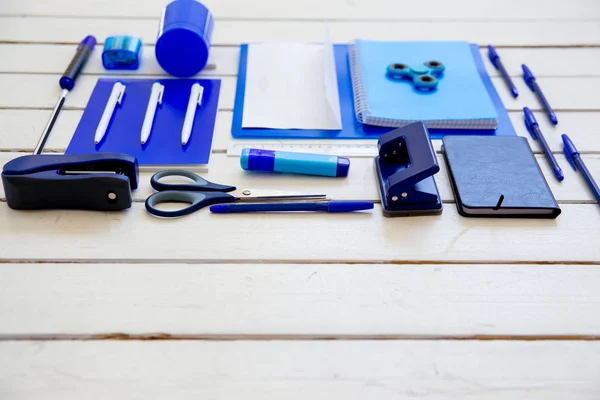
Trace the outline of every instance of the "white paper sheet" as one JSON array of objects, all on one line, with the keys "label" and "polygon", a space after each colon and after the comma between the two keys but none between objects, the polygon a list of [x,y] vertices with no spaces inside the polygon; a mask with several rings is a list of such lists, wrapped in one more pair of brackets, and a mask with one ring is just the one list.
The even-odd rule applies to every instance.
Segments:
[{"label": "white paper sheet", "polygon": [[244,106],[242,126],[246,128],[306,129],[340,130],[342,125],[333,47],[330,43],[320,44],[288,43],[263,43],[248,45],[248,52]]}]

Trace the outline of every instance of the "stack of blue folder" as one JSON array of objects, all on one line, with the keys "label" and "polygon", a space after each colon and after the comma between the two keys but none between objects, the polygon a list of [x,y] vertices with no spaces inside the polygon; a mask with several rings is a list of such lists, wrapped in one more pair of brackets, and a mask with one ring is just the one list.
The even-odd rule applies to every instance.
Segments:
[{"label": "stack of blue folder", "polygon": [[[438,139],[448,135],[465,134],[488,135],[516,135],[508,114],[486,71],[477,45],[460,42],[377,42],[366,43],[357,41],[362,46],[369,45],[368,49],[374,49],[383,55],[388,52],[375,49],[382,44],[389,46],[399,45],[411,47],[412,51],[394,52],[392,62],[403,62],[414,63],[426,56],[415,50],[428,44],[438,49],[437,53],[449,66],[446,73],[449,75],[443,79],[435,93],[423,94],[431,99],[437,96],[437,100],[428,108],[422,103],[415,107],[402,107],[398,104],[399,118],[411,119],[422,120],[437,114],[447,117],[455,113],[456,119],[465,118],[494,118],[498,121],[495,129],[429,129],[431,139]],[[241,51],[232,126],[232,137],[241,139],[376,139],[381,135],[395,128],[391,126],[380,126],[360,123],[357,117],[356,98],[352,83],[352,74],[348,48],[355,45],[335,44],[334,49],[342,123],[342,130],[294,129],[242,128],[245,85],[247,72],[248,44],[242,44]],[[410,85],[395,84],[389,92],[385,94],[390,103],[382,112],[389,112],[403,96],[412,95]],[[453,79],[452,67],[459,68],[463,72],[460,83]],[[480,92],[460,95],[462,91],[475,87],[477,83],[482,83]],[[467,52],[463,51],[461,58],[453,55],[461,45],[466,46]],[[375,80],[370,79],[375,91],[380,91]],[[416,97],[412,97],[405,100],[410,104]],[[414,115],[414,109],[420,110],[420,115]],[[472,73],[463,73],[468,68],[472,68]],[[386,64],[387,60],[380,59],[379,64]],[[369,54],[371,60],[374,54]]]}]

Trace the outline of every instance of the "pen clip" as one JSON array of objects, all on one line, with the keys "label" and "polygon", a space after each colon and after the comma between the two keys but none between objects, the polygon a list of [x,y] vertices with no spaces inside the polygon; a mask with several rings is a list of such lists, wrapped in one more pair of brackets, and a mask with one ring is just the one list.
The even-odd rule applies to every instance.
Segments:
[{"label": "pen clip", "polygon": [[198,103],[196,104],[200,106],[201,106],[202,102],[204,88],[200,84],[196,83],[192,86],[192,89],[191,96],[195,96],[194,102]]},{"label": "pen clip", "polygon": [[119,82],[117,82],[114,87],[113,90],[118,90],[119,92],[118,98],[117,98],[116,102],[117,104],[121,104],[125,92],[126,86]]},{"label": "pen clip", "polygon": [[164,85],[161,84],[157,82],[156,81],[153,85],[152,89],[153,93],[155,91],[159,92],[157,94],[157,104],[162,104],[163,95],[164,91]]}]

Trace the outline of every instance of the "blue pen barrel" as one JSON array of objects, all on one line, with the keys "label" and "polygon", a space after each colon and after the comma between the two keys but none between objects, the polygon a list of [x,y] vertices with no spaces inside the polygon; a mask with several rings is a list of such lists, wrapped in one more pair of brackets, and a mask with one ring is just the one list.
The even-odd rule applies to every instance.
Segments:
[{"label": "blue pen barrel", "polygon": [[59,84],[62,89],[72,90],[75,84],[77,78],[90,56],[96,44],[96,39],[90,35],[80,42],[75,55],[67,67],[59,81]]},{"label": "blue pen barrel", "polygon": [[573,157],[573,161],[579,169],[595,197],[597,202],[600,204],[600,189],[597,183],[596,183],[587,167],[583,162],[580,155],[578,154]]},{"label": "blue pen barrel", "polygon": [[241,155],[240,164],[243,169],[249,171],[275,172],[311,175],[338,177],[347,176],[350,164],[350,159],[333,155],[315,154],[255,149],[244,149]]},{"label": "blue pen barrel", "polygon": [[214,205],[210,207],[210,211],[214,213],[237,213],[260,212],[327,212],[334,213],[359,211],[373,209],[375,204],[370,201],[328,201],[326,202],[288,202],[282,203],[275,202],[244,204],[246,203],[222,204]]}]

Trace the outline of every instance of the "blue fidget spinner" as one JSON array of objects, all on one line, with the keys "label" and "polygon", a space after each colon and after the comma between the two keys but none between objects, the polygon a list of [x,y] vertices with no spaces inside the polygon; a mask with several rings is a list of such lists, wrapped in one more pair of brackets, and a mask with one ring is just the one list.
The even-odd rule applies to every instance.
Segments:
[{"label": "blue fidget spinner", "polygon": [[442,78],[445,67],[441,62],[435,61],[427,61],[422,64],[417,66],[411,66],[401,63],[390,64],[387,68],[387,75],[391,78],[397,80],[410,80],[415,88],[422,90],[432,90],[436,88],[441,78]]}]

